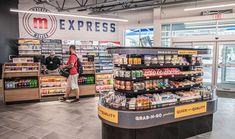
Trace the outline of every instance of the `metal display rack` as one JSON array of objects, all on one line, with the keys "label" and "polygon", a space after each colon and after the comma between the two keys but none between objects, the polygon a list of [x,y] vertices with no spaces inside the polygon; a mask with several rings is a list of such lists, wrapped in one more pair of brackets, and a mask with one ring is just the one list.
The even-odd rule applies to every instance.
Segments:
[{"label": "metal display rack", "polygon": [[[177,91],[181,91],[183,93],[192,89],[203,87],[203,82],[195,82],[185,85],[169,85],[165,87],[147,89],[135,90],[132,85],[132,89],[126,87],[125,89],[115,88],[115,95],[121,95],[126,97],[126,105],[112,105],[106,102],[107,95],[101,96],[98,107],[98,115],[102,122],[102,134],[103,139],[117,138],[128,139],[138,139],[147,138],[149,139],[162,138],[166,139],[171,138],[186,138],[212,130],[213,114],[217,109],[217,98],[213,89],[209,91],[209,97],[202,93],[198,96],[186,97],[180,97],[173,100],[161,101],[154,105],[150,105],[150,107],[141,109],[136,109],[139,104],[135,104],[135,108],[131,109],[128,106],[127,100],[140,95],[144,95],[147,97],[152,94],[158,93],[159,94],[167,92],[177,93]],[[141,63],[135,64],[131,63],[119,64],[114,63],[114,67],[118,70],[125,70],[130,73],[134,70],[154,69],[175,68],[182,70],[182,72],[187,74],[160,75],[136,77],[115,77],[114,73],[114,80],[120,80],[117,82],[123,82],[127,81],[133,84],[142,81],[142,82],[150,80],[163,79],[175,80],[180,81],[186,79],[188,80],[203,76],[203,72],[194,72],[193,68],[202,68],[202,63],[192,63],[192,57],[209,53],[210,51],[207,49],[167,48],[146,48],[138,47],[136,48],[124,47],[107,48],[109,53],[126,57],[138,56],[142,58]],[[169,55],[176,56],[187,57],[188,63],[166,64],[165,63],[157,64],[148,64],[144,63],[143,58],[145,55],[164,56]],[[193,70],[193,72],[189,71],[188,73],[183,70]],[[188,129],[186,130],[180,130],[182,129]]]}]

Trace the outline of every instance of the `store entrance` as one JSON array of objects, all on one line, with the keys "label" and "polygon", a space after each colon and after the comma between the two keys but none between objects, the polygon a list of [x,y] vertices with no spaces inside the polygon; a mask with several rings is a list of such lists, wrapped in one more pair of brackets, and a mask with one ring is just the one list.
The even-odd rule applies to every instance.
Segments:
[{"label": "store entrance", "polygon": [[235,90],[235,42],[220,42],[218,43],[219,51],[218,69],[218,73],[217,86],[219,90],[227,90],[227,91],[231,90]]},{"label": "store entrance", "polygon": [[208,42],[204,41],[205,42],[194,41],[188,42],[190,41],[184,42],[179,42],[175,41],[177,42],[173,42],[173,47],[194,48],[206,48],[212,51],[211,52],[211,53],[202,57],[204,65],[203,64],[204,72],[204,84],[208,86],[216,87],[218,89],[216,90],[225,91],[234,91],[235,89],[235,41],[212,41]]}]

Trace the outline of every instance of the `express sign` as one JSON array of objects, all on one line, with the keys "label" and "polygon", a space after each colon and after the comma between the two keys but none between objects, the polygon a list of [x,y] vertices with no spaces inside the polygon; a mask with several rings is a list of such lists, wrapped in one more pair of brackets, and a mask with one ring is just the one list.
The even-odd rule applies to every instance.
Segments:
[{"label": "express sign", "polygon": [[[22,20],[23,26],[25,30],[30,36],[41,39],[48,38],[54,35],[56,31],[60,30],[61,31],[69,31],[76,32],[74,31],[80,32],[78,31],[94,32],[111,33],[115,33],[116,31],[116,25],[115,23],[111,23],[95,21],[88,21],[73,19],[68,19],[55,17],[54,15],[41,15],[35,14],[27,13],[23,15]],[[34,7],[29,9],[30,11],[45,12],[50,12],[49,10],[43,7]]]}]

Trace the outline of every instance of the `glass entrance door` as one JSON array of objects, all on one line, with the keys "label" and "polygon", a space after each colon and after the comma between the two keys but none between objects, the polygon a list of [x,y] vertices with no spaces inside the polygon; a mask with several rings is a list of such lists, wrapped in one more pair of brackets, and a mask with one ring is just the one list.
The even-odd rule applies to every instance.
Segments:
[{"label": "glass entrance door", "polygon": [[218,44],[219,50],[218,48],[219,52],[218,69],[218,73],[217,86],[219,90],[235,90],[235,42],[219,42]]},{"label": "glass entrance door", "polygon": [[213,71],[214,71],[213,65],[214,61],[213,59],[214,55],[214,50],[216,46],[216,43],[214,42],[199,42],[201,43],[196,42],[192,44],[194,48],[205,49],[209,49],[210,51],[210,53],[206,55],[204,55],[202,56],[203,64],[204,75],[203,78],[204,78],[203,80],[205,85],[210,86],[213,84],[214,76],[212,75],[214,75]]}]

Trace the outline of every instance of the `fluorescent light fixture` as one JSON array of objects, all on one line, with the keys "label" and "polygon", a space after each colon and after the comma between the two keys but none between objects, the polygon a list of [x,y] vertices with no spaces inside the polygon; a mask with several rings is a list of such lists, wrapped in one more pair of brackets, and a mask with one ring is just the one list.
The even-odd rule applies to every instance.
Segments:
[{"label": "fluorescent light fixture", "polygon": [[216,29],[216,26],[221,27],[235,26],[235,24],[223,24],[219,25],[208,25],[194,26],[185,26],[186,29],[190,29],[201,28],[210,28],[215,27]]},{"label": "fluorescent light fixture", "polygon": [[85,16],[70,14],[54,13],[45,12],[31,11],[24,10],[14,9],[10,9],[11,12],[24,13],[32,14],[45,15],[61,16],[68,17],[74,17],[87,19],[100,20],[112,21],[121,22],[128,22],[128,20],[124,19],[111,18],[95,17],[89,16]]},{"label": "fluorescent light fixture", "polygon": [[232,3],[230,4],[217,5],[211,6],[199,7],[191,8],[187,8],[183,10],[185,11],[193,11],[198,10],[211,9],[217,8],[230,7],[235,6],[235,3]]},{"label": "fluorescent light fixture", "polygon": [[186,22],[183,24],[188,25],[202,24],[216,24],[216,21],[202,21],[198,22]]}]

